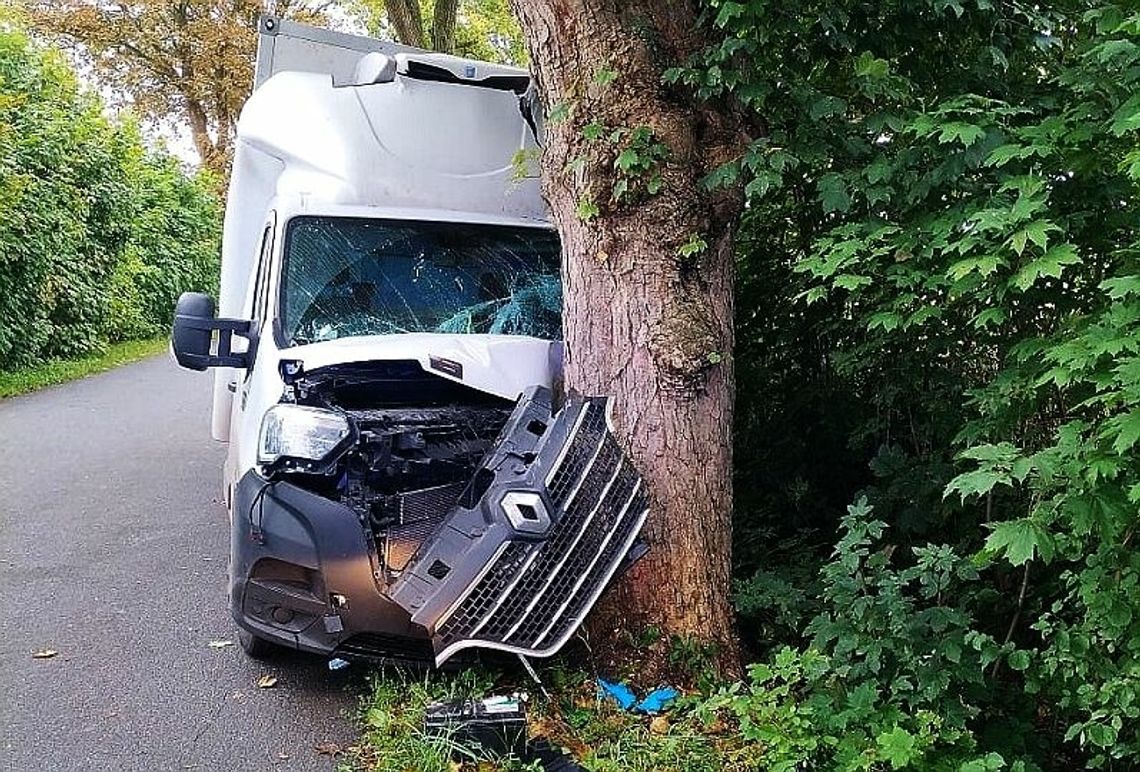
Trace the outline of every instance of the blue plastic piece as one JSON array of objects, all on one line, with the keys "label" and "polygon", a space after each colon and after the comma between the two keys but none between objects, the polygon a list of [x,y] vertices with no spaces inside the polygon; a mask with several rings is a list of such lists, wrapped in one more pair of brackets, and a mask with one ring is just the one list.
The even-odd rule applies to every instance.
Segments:
[{"label": "blue plastic piece", "polygon": [[641,702],[636,705],[634,709],[649,714],[655,714],[660,712],[665,709],[681,695],[677,690],[671,687],[661,687],[648,694]]},{"label": "blue plastic piece", "polygon": [[607,696],[616,701],[623,710],[629,710],[637,701],[636,695],[625,684],[609,682],[600,678],[597,680],[599,691],[603,696]]}]

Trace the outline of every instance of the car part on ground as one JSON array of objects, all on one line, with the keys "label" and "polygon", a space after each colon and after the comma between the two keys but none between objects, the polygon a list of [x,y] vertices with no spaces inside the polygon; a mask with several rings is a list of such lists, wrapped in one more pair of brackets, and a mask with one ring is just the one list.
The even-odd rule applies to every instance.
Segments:
[{"label": "car part on ground", "polygon": [[571,397],[559,412],[554,412],[549,389],[534,388],[520,399],[496,444],[481,465],[457,505],[393,584],[388,595],[430,633],[437,665],[465,648],[480,647],[539,657],[554,654],[577,629],[635,545],[649,507],[642,480],[611,434],[606,397]]}]

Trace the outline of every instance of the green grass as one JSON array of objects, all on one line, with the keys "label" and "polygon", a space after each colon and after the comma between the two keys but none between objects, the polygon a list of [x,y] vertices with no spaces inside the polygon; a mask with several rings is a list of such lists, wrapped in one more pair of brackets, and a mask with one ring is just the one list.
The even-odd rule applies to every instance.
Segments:
[{"label": "green grass", "polygon": [[340,761],[339,772],[526,772],[541,767],[512,758],[491,759],[477,749],[463,748],[447,738],[427,737],[423,731],[424,708],[430,701],[527,691],[532,695],[527,709],[530,733],[565,749],[590,772],[719,772],[754,768],[739,758],[739,740],[703,723],[686,700],[659,718],[630,713],[598,698],[595,682],[583,672],[554,668],[544,669],[544,681],[552,693],[550,701],[541,696],[530,682],[483,670],[470,670],[455,674],[408,675],[390,669],[372,676],[370,693],[364,699],[359,716],[362,737]]},{"label": "green grass", "polygon": [[433,701],[486,697],[495,691],[495,676],[487,671],[468,670],[455,674],[434,673],[417,675],[388,669],[371,677],[371,694],[365,698],[360,713],[363,735],[359,744],[350,749],[338,768],[342,772],[356,771],[379,772],[454,772],[458,769],[522,772],[534,768],[510,758],[496,758],[478,747],[464,747],[453,738],[427,735],[423,728],[425,709]]},{"label": "green grass", "polygon": [[111,344],[102,354],[75,360],[54,360],[32,367],[8,372],[0,371],[0,400],[80,378],[145,358],[163,351],[168,344],[168,339],[164,337]]}]

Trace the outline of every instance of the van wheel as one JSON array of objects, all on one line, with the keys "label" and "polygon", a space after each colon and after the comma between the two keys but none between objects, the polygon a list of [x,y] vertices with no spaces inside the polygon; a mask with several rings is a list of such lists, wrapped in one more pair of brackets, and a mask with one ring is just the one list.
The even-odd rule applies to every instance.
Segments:
[{"label": "van wheel", "polygon": [[251,658],[257,660],[264,660],[273,658],[282,649],[275,644],[254,635],[244,629],[239,629],[238,634],[239,643],[243,651]]}]

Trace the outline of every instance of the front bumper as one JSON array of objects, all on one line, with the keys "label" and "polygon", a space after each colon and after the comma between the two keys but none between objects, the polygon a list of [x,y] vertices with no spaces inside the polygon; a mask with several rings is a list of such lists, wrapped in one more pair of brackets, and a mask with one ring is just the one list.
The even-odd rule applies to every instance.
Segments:
[{"label": "front bumper", "polygon": [[230,574],[230,611],[238,625],[257,636],[289,648],[350,658],[375,658],[429,663],[434,657],[426,631],[411,622],[409,614],[382,593],[375,550],[367,531],[351,509],[284,481],[270,482],[251,470],[239,482],[234,492]]},{"label": "front bumper", "polygon": [[524,395],[458,503],[420,546],[398,578],[389,585],[369,529],[350,508],[283,481],[270,482],[251,471],[242,478],[234,495],[231,567],[231,604],[235,621],[256,636],[302,650],[341,656],[436,662],[437,666],[466,649],[487,649],[539,657],[555,654],[573,634],[617,572],[644,551],[638,539],[649,505],[641,479],[612,436],[605,398],[572,398],[561,411],[554,411],[549,390],[536,388]]}]

